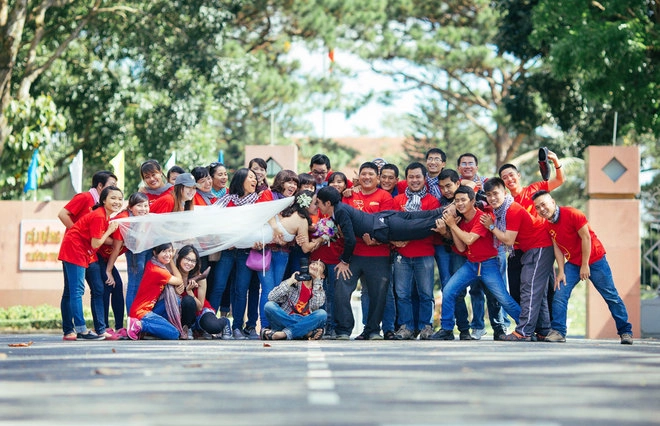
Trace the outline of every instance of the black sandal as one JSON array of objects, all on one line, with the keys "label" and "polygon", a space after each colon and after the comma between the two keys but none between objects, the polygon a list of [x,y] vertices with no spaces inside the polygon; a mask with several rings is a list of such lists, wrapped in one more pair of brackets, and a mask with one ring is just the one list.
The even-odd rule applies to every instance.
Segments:
[{"label": "black sandal", "polygon": [[317,329],[312,332],[311,333],[311,337],[310,335],[309,340],[320,340],[322,337],[324,333],[324,329],[322,328],[317,328]]},{"label": "black sandal", "polygon": [[267,328],[263,328],[261,331],[260,336],[261,340],[273,340],[273,335],[276,333],[272,330]]}]

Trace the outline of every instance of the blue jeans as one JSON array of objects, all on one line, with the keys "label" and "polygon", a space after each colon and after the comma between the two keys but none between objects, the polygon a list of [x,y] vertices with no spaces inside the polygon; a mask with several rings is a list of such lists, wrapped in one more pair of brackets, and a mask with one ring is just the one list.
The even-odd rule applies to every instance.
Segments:
[{"label": "blue jeans", "polygon": [[445,288],[442,306],[441,328],[445,330],[453,330],[455,325],[454,318],[454,310],[456,298],[469,286],[480,280],[495,298],[517,322],[518,321],[521,309],[519,305],[514,301],[507,291],[505,284],[499,269],[499,263],[496,257],[480,262],[474,262],[466,261],[464,265],[454,274]]},{"label": "blue jeans", "polygon": [[[444,245],[435,245],[435,259],[439,272],[441,286],[441,290],[444,295],[444,290],[451,277],[465,262],[467,258],[452,251],[447,251]],[[468,331],[470,327],[468,310],[465,300],[467,290],[462,292],[456,300],[455,309],[455,318],[457,327],[461,331]],[[482,321],[483,323],[483,314]]]},{"label": "blue jeans", "polygon": [[[473,310],[473,318],[470,325],[472,329],[485,329],[484,316],[485,316],[484,303],[488,308],[489,319],[492,329],[496,328],[505,329],[511,325],[505,312],[503,312],[502,307],[492,295],[485,291],[481,282],[477,282],[470,286],[470,290],[471,302]],[[507,255],[505,245],[499,245],[497,259],[499,266],[499,270],[506,287],[507,275]]]},{"label": "blue jeans", "polygon": [[124,306],[123,283],[119,272],[116,267],[113,266],[112,273],[115,283],[115,287],[105,284],[107,277],[106,268],[107,270],[107,260],[101,256],[97,254],[99,269],[100,269],[101,279],[104,284],[103,302],[104,316],[104,322],[107,327],[109,327],[109,317],[110,301],[112,297],[112,307],[115,324],[115,329],[119,329],[123,327],[124,317]]},{"label": "blue jeans", "polygon": [[[399,323],[401,325],[406,325],[408,330],[415,330],[418,325],[421,328],[427,325],[432,325],[434,307],[433,284],[434,286],[433,272],[434,256],[413,257],[413,258],[397,255],[394,260],[394,285],[397,297],[397,308]],[[419,317],[414,319],[411,297],[413,285],[416,285],[417,290],[419,297]]]},{"label": "blue jeans", "polygon": [[284,331],[288,340],[301,338],[310,332],[316,329],[323,328],[325,324],[327,316],[326,312],[322,309],[318,309],[305,316],[297,314],[290,314],[286,312],[275,302],[270,301],[265,304],[264,311],[267,318],[271,325],[270,328],[275,331]]},{"label": "blue jeans", "polygon": [[[632,334],[632,326],[628,321],[628,316],[626,308],[616,289],[613,279],[611,270],[605,255],[603,258],[589,265],[590,269],[590,274],[589,278],[596,289],[606,302],[617,327],[617,333],[620,335],[626,333]],[[566,263],[565,268],[566,284],[555,291],[553,301],[553,307],[552,328],[565,336],[567,331],[566,325],[568,301],[573,289],[580,280],[580,267],[571,263]]]},{"label": "blue jeans", "polygon": [[232,270],[235,270],[235,280],[233,286],[232,302],[233,324],[233,329],[242,329],[247,303],[247,294],[252,276],[253,272],[246,265],[246,261],[249,253],[249,249],[230,249],[222,252],[220,259],[215,266],[214,281],[210,292],[207,298],[213,309],[217,312],[223,293]]},{"label": "blue jeans", "polygon": [[104,320],[106,314],[103,303],[103,297],[105,289],[105,284],[101,274],[101,268],[97,260],[89,265],[85,272],[85,278],[90,288],[91,296],[91,306],[94,328],[97,334],[101,334],[105,333],[106,327]]},{"label": "blue jeans", "polygon": [[138,253],[134,253],[129,250],[125,253],[127,264],[127,273],[128,277],[126,294],[125,298],[126,312],[129,313],[133,302],[137,293],[144,271],[147,261],[150,260],[153,255],[152,250],[148,250]]},{"label": "blue jeans", "polygon": [[179,331],[169,322],[167,315],[164,301],[162,299],[157,302],[152,311],[148,313],[141,319],[142,325],[142,331],[150,334],[161,339],[170,340],[178,340],[180,335]]},{"label": "blue jeans", "polygon": [[82,333],[87,332],[86,324],[83,312],[83,307],[82,298],[85,288],[85,268],[65,261],[63,261],[64,284],[64,288],[61,300],[61,309],[63,333],[66,335],[73,332]]},{"label": "blue jeans", "polygon": [[259,308],[259,312],[261,319],[261,327],[269,327],[269,322],[264,313],[264,308],[267,301],[268,303],[268,295],[273,289],[283,281],[284,274],[286,270],[289,255],[289,251],[272,251],[270,267],[264,274],[262,270],[256,271],[261,285],[261,292]]},{"label": "blue jeans", "polygon": [[326,277],[324,281],[324,290],[326,295],[326,299],[325,303],[323,307],[327,314],[327,318],[326,325],[329,330],[334,330],[335,326],[334,315],[334,293],[336,277],[336,273],[334,269],[337,264],[326,264]]}]

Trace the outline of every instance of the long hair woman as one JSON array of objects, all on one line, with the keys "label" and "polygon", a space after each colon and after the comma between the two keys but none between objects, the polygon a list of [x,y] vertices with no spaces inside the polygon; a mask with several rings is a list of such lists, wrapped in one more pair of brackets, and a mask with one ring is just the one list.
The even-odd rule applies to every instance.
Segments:
[{"label": "long hair woman", "polygon": [[61,300],[61,311],[64,340],[75,340],[79,339],[100,340],[105,339],[105,324],[100,325],[102,329],[98,329],[93,333],[87,329],[83,311],[82,297],[84,293],[85,283],[85,273],[90,264],[90,258],[95,257],[97,251],[105,241],[117,228],[117,223],[109,221],[110,215],[117,212],[122,208],[123,200],[123,195],[120,189],[114,186],[108,186],[102,190],[98,202],[91,212],[81,218],[65,234],[60,249],[58,259],[62,261],[64,277],[64,288]]}]

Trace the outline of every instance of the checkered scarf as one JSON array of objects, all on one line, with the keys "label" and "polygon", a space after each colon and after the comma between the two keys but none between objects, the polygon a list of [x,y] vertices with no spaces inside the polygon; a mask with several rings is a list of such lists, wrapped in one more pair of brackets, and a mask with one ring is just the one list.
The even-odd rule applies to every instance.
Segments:
[{"label": "checkered scarf", "polygon": [[409,187],[406,187],[405,193],[408,199],[405,206],[405,211],[421,211],[421,201],[428,193],[426,187],[422,187],[420,191],[415,192],[411,191]]}]

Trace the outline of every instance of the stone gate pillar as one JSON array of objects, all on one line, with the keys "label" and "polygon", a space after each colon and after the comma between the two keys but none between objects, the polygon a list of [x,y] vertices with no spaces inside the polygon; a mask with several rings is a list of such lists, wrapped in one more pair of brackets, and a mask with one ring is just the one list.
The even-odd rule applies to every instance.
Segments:
[{"label": "stone gate pillar", "polygon": [[[587,193],[589,197],[587,204],[587,215],[591,226],[605,247],[616,287],[627,308],[634,335],[640,338],[640,295],[641,269],[640,258],[641,254],[640,241],[640,201],[634,198],[640,191],[639,173],[640,163],[639,150],[637,146],[589,146],[586,151],[587,177]],[[588,287],[586,332],[587,338],[618,338],[614,322],[605,303],[591,283]]]}]

